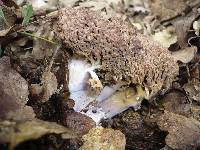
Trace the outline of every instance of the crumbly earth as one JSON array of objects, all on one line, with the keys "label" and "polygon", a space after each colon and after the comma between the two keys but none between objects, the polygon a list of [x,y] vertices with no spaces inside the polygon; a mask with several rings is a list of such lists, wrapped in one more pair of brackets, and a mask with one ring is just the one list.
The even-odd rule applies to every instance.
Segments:
[{"label": "crumbly earth", "polygon": [[83,8],[67,8],[59,11],[58,20],[55,27],[55,31],[67,48],[70,48],[74,54],[85,56],[88,60],[93,61],[100,60],[101,67],[99,71],[104,82],[102,83],[117,83],[121,81],[126,81],[127,85],[131,83],[143,85],[150,92],[150,96],[153,95],[163,88],[167,89],[178,73],[178,66],[171,56],[168,50],[162,47],[158,43],[154,42],[149,38],[145,37],[139,33],[137,31],[134,27],[123,21],[117,18],[106,19],[97,12],[93,11]]}]

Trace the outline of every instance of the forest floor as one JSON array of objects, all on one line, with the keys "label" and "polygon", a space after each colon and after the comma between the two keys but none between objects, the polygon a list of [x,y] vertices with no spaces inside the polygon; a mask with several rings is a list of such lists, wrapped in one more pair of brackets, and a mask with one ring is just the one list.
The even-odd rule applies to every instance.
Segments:
[{"label": "forest floor", "polygon": [[[200,35],[200,0],[46,0],[0,0],[0,114],[0,150],[27,150],[54,150],[97,149],[100,147],[105,150],[110,149],[125,149],[129,150],[158,149],[168,150],[179,149],[200,149]],[[111,118],[101,120],[97,128],[95,121],[83,113],[73,109],[76,102],[70,98],[68,75],[69,71],[68,64],[71,51],[62,44],[56,36],[52,27],[53,20],[47,20],[48,16],[65,7],[83,7],[100,13],[108,18],[118,17],[137,29],[140,33],[159,43],[169,51],[173,58],[177,61],[179,68],[179,73],[174,80],[169,89],[164,92],[159,92],[152,98],[142,100],[140,108],[136,110],[131,107],[124,111],[118,113]]]}]

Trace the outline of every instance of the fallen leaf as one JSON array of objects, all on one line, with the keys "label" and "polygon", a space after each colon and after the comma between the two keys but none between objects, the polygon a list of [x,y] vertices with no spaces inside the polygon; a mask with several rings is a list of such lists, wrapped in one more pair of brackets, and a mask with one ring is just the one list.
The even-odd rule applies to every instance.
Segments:
[{"label": "fallen leaf", "polygon": [[172,57],[173,55],[174,59],[178,61],[178,60],[184,63],[189,63],[194,57],[197,52],[197,47],[195,46],[190,46],[192,47],[187,47],[183,49],[176,51],[172,52]]},{"label": "fallen leaf", "polygon": [[[0,103],[1,107],[0,112],[0,118],[3,119],[11,119],[11,118],[15,120],[16,119],[18,120],[26,118],[32,118],[34,117],[34,113],[31,107],[27,106],[26,105],[26,104],[28,100],[29,91],[28,90],[28,84],[25,79],[21,77],[21,75],[11,68],[10,61],[11,60],[7,57],[4,57],[0,59]],[[19,115],[19,114],[23,114],[24,115]]]},{"label": "fallen leaf", "polygon": [[149,1],[151,11],[154,15],[158,16],[161,21],[169,19],[175,17],[177,15],[182,13],[186,7],[187,5],[186,6],[186,1],[184,0],[174,0],[176,1],[172,0],[150,0],[150,3]]},{"label": "fallen leaf", "polygon": [[1,129],[0,136],[0,142],[3,143],[9,143],[9,147],[10,149],[14,149],[14,147],[23,142],[30,140],[34,140],[39,138],[43,136],[43,135],[55,133],[53,134],[64,134],[65,136],[65,138],[74,138],[77,136],[71,130],[62,126],[57,124],[58,123],[44,121],[35,119],[35,120],[30,121],[16,122],[4,121],[0,122],[0,131]]},{"label": "fallen leaf", "polygon": [[168,134],[165,140],[167,145],[171,148],[174,149],[179,149],[183,150],[192,149],[198,149],[196,148],[200,147],[200,122],[192,118],[187,118],[181,115],[176,114],[166,111],[165,110],[164,114],[159,117],[158,122],[157,122],[160,129],[168,132]]},{"label": "fallen leaf", "polygon": [[160,100],[158,100],[162,102],[162,107],[163,105],[164,109],[170,112],[172,112],[176,114],[187,116],[191,115],[190,114],[190,110],[191,106],[190,102],[189,102],[186,94],[185,93],[178,90],[170,90],[168,93],[164,94],[163,98]]},{"label": "fallen leaf", "polygon": [[187,38],[188,32],[189,31],[192,24],[192,23],[196,17],[196,15],[195,14],[191,14],[193,15],[182,17],[180,17],[180,19],[176,21],[173,23],[172,23],[175,29],[175,30],[177,37],[178,43],[181,48],[184,48],[188,46],[188,42]]},{"label": "fallen leaf", "polygon": [[20,76],[16,71],[11,68],[10,61],[9,57],[4,57],[0,59],[0,77],[1,75],[0,79],[1,85],[5,87],[4,89],[6,93],[12,96],[13,94],[17,100],[18,104],[22,104],[25,105],[28,100],[28,96],[29,94],[28,89],[28,85],[25,79]]}]

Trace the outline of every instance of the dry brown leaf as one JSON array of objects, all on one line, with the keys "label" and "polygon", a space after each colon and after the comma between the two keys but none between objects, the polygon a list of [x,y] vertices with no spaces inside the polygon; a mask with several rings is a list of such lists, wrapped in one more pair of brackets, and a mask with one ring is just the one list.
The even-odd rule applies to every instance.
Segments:
[{"label": "dry brown leaf", "polygon": [[9,143],[9,148],[12,149],[19,144],[26,141],[30,140],[34,140],[39,138],[43,136],[43,135],[55,133],[53,134],[64,134],[65,136],[65,138],[73,138],[77,136],[70,130],[69,129],[57,124],[58,123],[44,121],[35,119],[31,121],[15,122],[6,121],[0,122],[0,131],[1,129],[0,136],[0,142],[3,143]]},{"label": "dry brown leaf", "polygon": [[191,46],[193,47],[187,47],[183,49],[176,51],[172,52],[172,57],[173,55],[174,59],[178,61],[178,60],[184,63],[189,63],[194,57],[197,52],[197,47],[195,46]]},{"label": "dry brown leaf", "polygon": [[175,149],[187,150],[188,149],[195,149],[200,146],[200,138],[199,140],[200,134],[200,122],[192,118],[187,118],[183,116],[166,111],[165,112],[165,113],[159,117],[158,124],[158,126],[162,129],[160,130],[168,131],[169,133],[166,138],[165,140],[167,145],[172,148]]},{"label": "dry brown leaf", "polygon": [[[8,57],[4,57],[0,59],[0,94],[1,92],[0,99],[0,103],[1,107],[0,112],[0,118],[6,119],[15,119],[19,120],[25,118],[32,118],[35,116],[31,107],[25,106],[28,100],[29,91],[28,90],[28,84],[25,79],[20,76],[16,71],[11,68],[10,61]],[[24,115],[19,115],[22,114]]]},{"label": "dry brown leaf", "polygon": [[170,92],[165,94],[161,101],[162,101],[162,105],[163,105],[165,110],[181,115],[188,116],[190,115],[190,110],[191,106],[189,102],[188,101],[186,94],[183,94],[185,93],[177,90],[171,90]]},{"label": "dry brown leaf", "polygon": [[178,43],[182,49],[183,48],[184,48],[188,46],[188,42],[187,37],[188,32],[190,29],[191,25],[194,20],[196,16],[197,15],[192,15],[194,14],[190,15],[192,16],[180,17],[180,19],[174,22],[173,25],[175,29],[177,37]]},{"label": "dry brown leaf", "polygon": [[150,0],[150,3],[149,1],[151,11],[154,15],[158,16],[160,20],[166,20],[176,16],[176,15],[181,14],[186,7],[187,6],[185,0]]}]

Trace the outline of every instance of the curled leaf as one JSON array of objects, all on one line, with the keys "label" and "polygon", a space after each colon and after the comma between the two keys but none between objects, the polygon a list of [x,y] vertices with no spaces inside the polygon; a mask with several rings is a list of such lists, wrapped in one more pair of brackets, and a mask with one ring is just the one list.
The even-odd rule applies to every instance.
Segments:
[{"label": "curled leaf", "polygon": [[70,130],[69,129],[57,124],[58,123],[44,121],[40,120],[31,120],[33,121],[14,122],[6,121],[0,122],[0,131],[1,129],[0,136],[0,142],[3,143],[9,143],[10,150],[11,149],[12,149],[19,144],[26,141],[31,140],[37,139],[43,136],[43,135],[55,133],[56,134],[64,134],[65,139],[67,139],[76,137],[76,135]]}]

